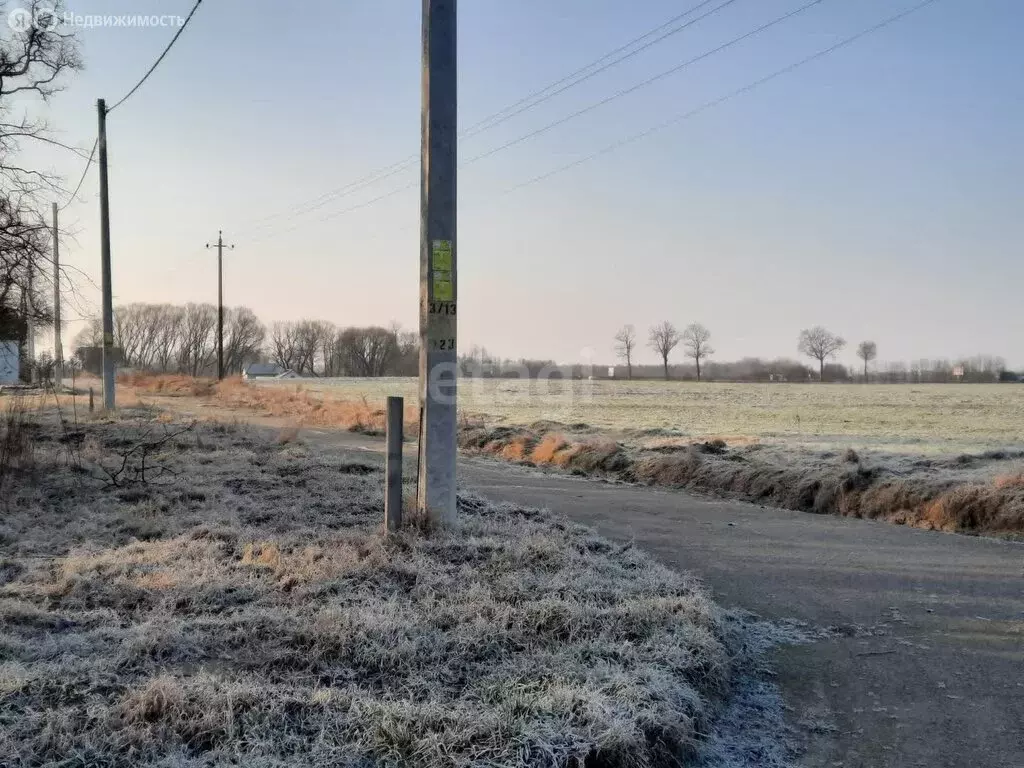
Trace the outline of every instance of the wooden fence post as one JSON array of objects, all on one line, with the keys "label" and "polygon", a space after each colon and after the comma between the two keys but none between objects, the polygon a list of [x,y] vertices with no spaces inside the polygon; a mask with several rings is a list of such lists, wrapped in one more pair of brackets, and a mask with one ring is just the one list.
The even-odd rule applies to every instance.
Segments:
[{"label": "wooden fence post", "polygon": [[404,401],[402,397],[388,396],[387,401],[387,412],[386,439],[387,445],[385,507],[385,526],[388,531],[397,531],[402,525],[402,511],[403,443]]}]

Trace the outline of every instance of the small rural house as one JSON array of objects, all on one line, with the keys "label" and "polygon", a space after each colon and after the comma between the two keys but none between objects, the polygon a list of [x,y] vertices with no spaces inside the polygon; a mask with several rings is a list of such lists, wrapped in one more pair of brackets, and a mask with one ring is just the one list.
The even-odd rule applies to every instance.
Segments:
[{"label": "small rural house", "polygon": [[287,370],[274,363],[252,363],[245,367],[242,375],[244,380],[263,378],[297,378],[297,376],[293,371]]}]

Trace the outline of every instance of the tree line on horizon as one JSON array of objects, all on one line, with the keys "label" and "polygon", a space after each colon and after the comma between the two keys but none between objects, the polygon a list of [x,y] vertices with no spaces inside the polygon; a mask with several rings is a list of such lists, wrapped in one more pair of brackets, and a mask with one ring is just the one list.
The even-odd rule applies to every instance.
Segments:
[{"label": "tree line on horizon", "polygon": [[[657,378],[704,381],[873,381],[884,383],[992,382],[1007,378],[1004,359],[981,355],[961,360],[919,360],[908,363],[889,363],[872,371],[869,365],[877,359],[878,348],[874,341],[860,342],[856,352],[865,365],[860,373],[832,361],[846,341],[819,326],[800,332],[796,349],[817,363],[816,368],[788,357],[769,360],[752,357],[726,362],[715,361],[710,330],[696,322],[679,331],[668,320],[650,328],[646,344],[661,358],[661,365],[644,365],[634,362],[640,344],[634,326],[626,325],[615,336],[615,354],[625,364],[627,380]],[[225,373],[240,374],[251,363],[269,362],[303,376],[342,377],[418,376],[419,335],[396,324],[389,326],[341,327],[324,320],[279,321],[267,326],[247,307],[225,308],[224,339]],[[211,304],[191,303],[186,305],[133,303],[114,308],[114,342],[120,366],[139,371],[200,376],[215,376],[217,360],[217,307]],[[461,373],[467,377],[500,378],[609,378],[608,366],[560,365],[549,359],[512,359],[493,356],[484,348],[476,345],[459,357]],[[97,369],[102,338],[101,322],[95,318],[73,339],[74,352],[86,369]],[[689,363],[672,363],[672,353],[680,346]],[[622,376],[616,367],[610,377]],[[954,375],[962,367],[963,376]]]},{"label": "tree line on horizon", "polygon": [[[328,321],[312,320],[273,323],[269,328],[247,307],[225,308],[224,329],[224,357],[226,375],[240,374],[251,363],[268,362],[306,376],[413,376],[418,372],[418,336],[397,326],[338,327]],[[133,303],[114,307],[113,333],[119,366],[139,371],[213,377],[217,367],[217,307],[211,304],[192,303],[184,305]],[[102,324],[94,318],[73,340],[74,351],[86,369],[97,373],[102,343]]]},{"label": "tree line on horizon", "polygon": [[[662,360],[661,371],[664,379],[677,378],[692,378],[699,382],[706,379],[737,381],[807,381],[815,379],[813,369],[799,362],[783,358],[767,362],[757,358],[746,358],[732,363],[713,363],[707,360],[715,354],[709,329],[699,323],[692,323],[681,332],[669,321],[664,321],[649,328],[647,345]],[[1017,376],[1008,370],[1004,359],[998,356],[978,355],[953,361],[945,359],[887,363],[883,369],[870,372],[870,364],[878,358],[878,344],[866,339],[857,345],[856,354],[864,364],[860,381],[874,380],[881,383],[918,383],[987,382],[1017,380]],[[855,381],[859,376],[844,365],[829,362],[847,345],[846,339],[820,326],[800,331],[796,350],[818,363],[817,381]],[[627,379],[633,379],[636,372],[649,379],[651,366],[635,366],[633,361],[639,342],[635,326],[627,323],[614,336],[616,357],[626,364]],[[671,366],[669,360],[671,354],[681,342],[685,357],[693,360],[692,366]]]}]

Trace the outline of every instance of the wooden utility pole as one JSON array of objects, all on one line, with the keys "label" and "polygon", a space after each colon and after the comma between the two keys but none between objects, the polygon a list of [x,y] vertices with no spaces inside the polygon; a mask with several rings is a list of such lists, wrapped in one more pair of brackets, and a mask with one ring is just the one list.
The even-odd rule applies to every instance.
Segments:
[{"label": "wooden utility pole", "polygon": [[420,268],[420,420],[417,510],[436,525],[452,525],[456,519],[457,329],[456,169],[457,129],[457,65],[456,0],[422,0],[421,217]]},{"label": "wooden utility pole", "polygon": [[54,305],[54,372],[53,376],[55,389],[59,392],[62,386],[63,374],[63,353],[62,346],[60,274],[58,226],[58,217],[59,211],[58,206],[55,201],[52,205],[52,246]]},{"label": "wooden utility pole", "polygon": [[98,99],[98,133],[101,229],[102,289],[102,326],[103,340],[102,348],[103,402],[105,410],[113,410],[115,406],[115,393],[111,267],[111,254],[109,209],[106,119],[107,110],[104,99]]},{"label": "wooden utility pole", "polygon": [[218,363],[218,380],[224,380],[224,355],[223,340],[224,334],[223,330],[224,324],[223,291],[223,248],[233,249],[234,245],[225,246],[222,235],[222,231],[218,231],[218,240],[216,244],[206,244],[206,248],[216,247],[218,254],[218,312],[217,341]]}]

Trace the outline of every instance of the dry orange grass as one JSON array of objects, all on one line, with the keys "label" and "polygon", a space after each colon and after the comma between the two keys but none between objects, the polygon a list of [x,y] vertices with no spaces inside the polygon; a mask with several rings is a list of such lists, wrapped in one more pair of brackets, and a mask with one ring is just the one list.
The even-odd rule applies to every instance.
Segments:
[{"label": "dry orange grass", "polygon": [[[338,427],[352,431],[374,434],[384,432],[386,428],[386,413],[383,403],[375,403],[364,397],[358,400],[341,400],[311,392],[301,384],[290,387],[266,387],[247,383],[239,376],[229,377],[222,381],[169,374],[132,374],[118,379],[124,388],[129,388],[136,394],[148,394],[162,396],[189,396],[207,398],[224,407],[257,412],[264,416],[288,418],[290,423],[288,430],[312,425]],[[408,405],[405,412],[405,428],[407,434],[414,434],[418,426],[418,408],[414,405]]]},{"label": "dry orange grass", "polygon": [[[330,399],[308,391],[300,384],[292,388],[276,387],[263,387],[246,383],[238,376],[221,381],[214,389],[212,396],[214,401],[227,407],[258,411],[268,416],[291,418],[297,426],[313,425],[339,427],[352,431],[368,433],[383,433],[386,428],[386,413],[383,403],[378,404],[372,403],[365,398],[355,401]],[[418,409],[410,404],[405,410],[405,429],[408,434],[413,434],[418,425]]]},{"label": "dry orange grass", "polygon": [[134,373],[118,375],[118,383],[124,387],[130,387],[138,394],[153,394],[169,396],[207,396],[213,393],[216,383],[215,379],[205,378],[196,378],[184,375],[171,374]]},{"label": "dry orange grass", "polygon": [[996,488],[1002,490],[1015,488],[1024,489],[1024,470],[1009,474],[1001,475],[995,478],[994,484]]},{"label": "dry orange grass", "polygon": [[803,459],[803,463],[770,452],[763,455],[756,443],[730,447],[722,440],[695,443],[692,438],[663,440],[636,450],[601,435],[576,438],[555,432],[539,432],[526,428],[501,426],[493,428],[463,428],[459,437],[461,450],[562,469],[577,474],[607,476],[630,482],[719,493],[798,510],[880,520],[932,530],[1018,534],[1024,530],[1024,469],[986,479],[975,477],[937,481],[929,475],[911,477],[894,475],[883,468],[865,466],[857,453]]},{"label": "dry orange grass", "polygon": [[534,442],[533,439],[527,436],[519,436],[509,441],[501,448],[500,455],[503,458],[510,461],[524,461],[529,459]]},{"label": "dry orange grass", "polygon": [[545,436],[533,450],[532,455],[532,459],[535,463],[542,464],[549,464],[558,463],[557,459],[560,453],[564,451],[570,445],[563,435],[551,433]]}]

